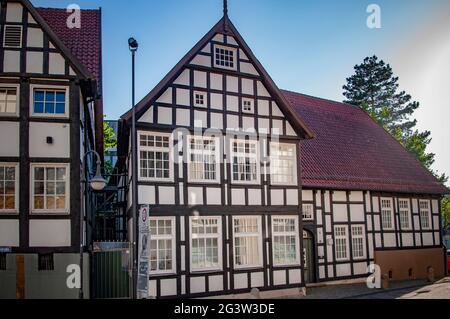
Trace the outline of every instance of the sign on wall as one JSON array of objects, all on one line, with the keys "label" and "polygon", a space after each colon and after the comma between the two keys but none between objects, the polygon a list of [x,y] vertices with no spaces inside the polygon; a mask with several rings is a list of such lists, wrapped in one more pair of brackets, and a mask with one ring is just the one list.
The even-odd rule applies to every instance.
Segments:
[{"label": "sign on wall", "polygon": [[139,211],[139,238],[138,247],[139,251],[138,256],[138,270],[137,287],[138,299],[144,299],[148,298],[149,292],[149,255],[150,233],[149,210],[149,205],[141,205]]}]

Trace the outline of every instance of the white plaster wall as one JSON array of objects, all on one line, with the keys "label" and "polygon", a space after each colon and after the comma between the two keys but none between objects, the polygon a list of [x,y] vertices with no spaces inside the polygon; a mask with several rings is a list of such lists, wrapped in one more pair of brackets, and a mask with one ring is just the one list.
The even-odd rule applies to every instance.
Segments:
[{"label": "white plaster wall", "polygon": [[217,275],[219,276],[210,276],[209,279],[209,291],[213,292],[216,291],[222,291],[223,289],[223,276],[221,275]]},{"label": "white plaster wall", "polygon": [[223,77],[221,74],[211,73],[210,76],[210,85],[211,89],[219,90],[223,90]]},{"label": "white plaster wall", "polygon": [[174,205],[175,203],[175,187],[166,187],[160,186],[158,187],[159,195],[159,204],[164,205]]},{"label": "white plaster wall", "polygon": [[247,79],[243,78],[241,82],[242,90],[242,92],[243,94],[254,95],[254,81],[250,79]]},{"label": "white plaster wall", "polygon": [[198,71],[194,71],[194,86],[197,87],[203,88],[207,88],[207,74],[206,72]]},{"label": "white plaster wall", "polygon": [[413,234],[412,233],[409,233],[405,234],[401,234],[402,238],[402,243],[404,247],[412,247],[414,244],[413,238]]},{"label": "white plaster wall", "polygon": [[256,288],[265,286],[264,285],[264,273],[262,272],[258,272],[254,273],[251,273],[251,288]]},{"label": "white plaster wall", "polygon": [[235,274],[234,277],[234,288],[237,289],[244,289],[248,288],[248,276],[246,273],[242,273],[240,274]]},{"label": "white plaster wall", "polygon": [[[30,124],[29,133],[30,157],[51,158],[70,158],[70,125],[63,123],[43,123],[31,122]],[[46,139],[48,137],[53,137],[53,144],[47,144]]]},{"label": "white plaster wall", "polygon": [[211,99],[211,103],[210,101],[211,107],[212,109],[223,110],[223,95],[218,93],[211,93],[210,97]]},{"label": "white plaster wall", "polygon": [[205,292],[205,277],[191,277],[190,280],[190,285],[191,293],[200,293]]},{"label": "white plaster wall", "polygon": [[30,247],[67,247],[71,246],[71,224],[70,220],[30,220],[29,227],[29,243]]},{"label": "white plaster wall", "polygon": [[61,54],[57,53],[50,53],[49,56],[49,73],[52,74],[56,74],[60,75],[65,74],[65,60]]},{"label": "white plaster wall", "polygon": [[249,201],[249,205],[261,205],[262,201],[261,190],[259,189],[249,189],[248,191]]},{"label": "white plaster wall", "polygon": [[305,201],[312,201],[313,199],[313,191],[311,190],[302,190],[302,200]]},{"label": "white plaster wall", "polygon": [[363,191],[351,191],[350,194],[349,199],[350,197],[350,201],[356,201],[360,202],[364,201]]},{"label": "white plaster wall", "polygon": [[354,273],[356,275],[360,275],[367,274],[367,266],[368,266],[366,262],[362,262],[358,263],[354,263],[353,265]]},{"label": "white plaster wall", "polygon": [[336,265],[336,275],[337,277],[341,277],[350,276],[351,274],[351,267],[349,263],[345,263],[347,264],[340,264]]},{"label": "white plaster wall", "polygon": [[216,188],[208,187],[207,190],[207,205],[221,205],[221,190],[220,188]]},{"label": "white plaster wall", "polygon": [[223,115],[219,113],[211,113],[211,128],[219,129],[223,129]]},{"label": "white plaster wall", "polygon": [[20,239],[19,234],[20,236],[19,220],[8,220],[4,219],[6,220],[0,220],[0,246],[5,247],[19,247],[20,243]]},{"label": "white plaster wall", "polygon": [[272,189],[271,192],[271,205],[284,205],[284,199],[283,190],[277,189]]},{"label": "white plaster wall", "polygon": [[290,270],[289,271],[289,284],[297,284],[301,283],[301,271],[298,269],[292,269]]},{"label": "white plaster wall", "polygon": [[226,89],[228,92],[232,92],[237,93],[239,92],[239,87],[238,82],[239,84],[238,78],[233,76],[226,76]]},{"label": "white plaster wall", "polygon": [[138,122],[149,123],[153,123],[154,121],[153,117],[154,113],[154,106],[151,106],[138,121]]},{"label": "white plaster wall", "polygon": [[4,53],[4,72],[16,72],[14,73],[20,72],[20,52],[18,51],[5,50]]},{"label": "white plaster wall", "polygon": [[196,65],[204,66],[207,67],[211,67],[211,59],[209,56],[201,55],[197,55],[192,59],[191,64]]},{"label": "white plaster wall", "polygon": [[294,189],[287,189],[286,192],[287,205],[298,205],[298,190]]},{"label": "white plaster wall", "polygon": [[177,88],[176,91],[176,101],[177,105],[188,106],[190,106],[191,105],[190,100],[190,91],[186,89]]},{"label": "white plaster wall", "polygon": [[[172,88],[168,88],[157,100],[158,103],[166,103],[171,104],[172,102]],[[188,106],[190,105],[188,104],[187,104]],[[177,93],[178,95],[178,92]]]},{"label": "white plaster wall", "polygon": [[423,246],[432,246],[433,244],[433,233],[423,233]]},{"label": "white plaster wall", "polygon": [[360,204],[351,204],[350,207],[351,216],[351,220],[354,222],[364,222],[365,217],[364,214],[364,205]]},{"label": "white plaster wall", "polygon": [[189,205],[202,205],[203,203],[203,191],[201,187],[189,187],[188,190],[188,201]]},{"label": "white plaster wall", "polygon": [[161,296],[173,296],[177,295],[177,280],[175,279],[164,279],[162,280],[161,281]]},{"label": "white plaster wall", "polygon": [[283,270],[279,271],[273,271],[273,281],[275,286],[280,285],[285,285],[286,283],[286,272]]},{"label": "white plaster wall", "polygon": [[232,205],[245,205],[245,191],[242,189],[232,189]]},{"label": "white plaster wall", "polygon": [[141,204],[145,204],[152,205],[156,203],[155,200],[155,186],[139,185],[138,188],[138,195],[139,203]]},{"label": "white plaster wall", "polygon": [[159,124],[168,125],[172,125],[172,108],[167,107],[163,107],[159,106],[158,109],[158,122]]},{"label": "white plaster wall", "polygon": [[334,212],[333,217],[335,222],[347,222],[348,220],[347,209],[347,205],[345,204],[333,204],[333,210]]},{"label": "white plaster wall", "polygon": [[333,201],[340,201],[344,202],[348,200],[347,199],[346,192],[344,191],[335,191],[333,194]]},{"label": "white plaster wall", "polygon": [[387,247],[396,247],[396,234],[392,233],[385,233],[384,235],[383,233],[384,239],[384,246]]},{"label": "white plaster wall", "polygon": [[28,28],[27,33],[27,46],[29,47],[42,48],[43,46],[43,31],[39,28]]},{"label": "white plaster wall", "polygon": [[189,127],[190,125],[190,110],[186,109],[181,109],[177,108],[176,111],[176,115],[177,119],[176,124],[179,126],[184,126]]},{"label": "white plaster wall", "polygon": [[23,8],[21,4],[19,3],[8,2],[7,4],[6,17],[6,21],[9,22],[22,22],[23,10]]},{"label": "white plaster wall", "polygon": [[185,69],[180,75],[174,82],[174,84],[183,85],[189,86],[190,84],[190,73],[188,69]]},{"label": "white plaster wall", "polygon": [[245,62],[240,62],[240,71],[243,73],[254,75],[258,76],[259,74],[253,65],[253,64]]},{"label": "white plaster wall", "polygon": [[266,100],[258,99],[258,115],[267,116],[270,114],[270,105],[268,100]]},{"label": "white plaster wall", "polygon": [[20,133],[20,127],[18,122],[1,122],[0,129],[0,157],[19,157]]},{"label": "white plaster wall", "polygon": [[43,73],[43,52],[32,52],[28,51],[26,54],[26,69],[27,73]]}]

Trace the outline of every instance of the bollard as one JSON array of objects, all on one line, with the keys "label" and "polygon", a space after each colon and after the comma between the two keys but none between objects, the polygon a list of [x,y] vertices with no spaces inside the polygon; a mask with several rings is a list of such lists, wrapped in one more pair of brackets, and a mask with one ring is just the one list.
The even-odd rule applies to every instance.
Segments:
[{"label": "bollard", "polygon": [[390,283],[389,275],[387,274],[383,274],[382,277],[382,289],[389,289]]},{"label": "bollard", "polygon": [[427,272],[427,278],[428,282],[434,282],[435,280],[434,268],[432,267],[428,267]]},{"label": "bollard", "polygon": [[252,299],[261,299],[260,292],[258,288],[253,288],[250,293],[251,293]]}]

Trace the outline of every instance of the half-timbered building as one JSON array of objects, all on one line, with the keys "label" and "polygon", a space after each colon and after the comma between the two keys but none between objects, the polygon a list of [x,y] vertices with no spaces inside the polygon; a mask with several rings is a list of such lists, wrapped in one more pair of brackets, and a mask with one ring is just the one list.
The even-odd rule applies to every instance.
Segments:
[{"label": "half-timbered building", "polygon": [[[130,154],[137,157],[137,190],[130,189],[127,205],[131,207],[132,192],[137,191],[138,205],[149,205],[151,233],[149,295],[157,298],[192,297],[241,293],[257,288],[263,291],[304,287],[310,283],[367,277],[369,263],[377,263],[392,279],[423,278],[431,267],[437,276],[444,273],[444,260],[440,232],[439,200],[448,191],[407,152],[365,113],[354,106],[279,90],[229,19],[226,10],[224,17],[201,39],[145,98],[136,105],[137,131],[135,155],[130,150],[131,111],[123,115],[120,124],[119,155],[127,157],[121,164],[124,168],[132,165]],[[129,208],[129,231],[133,231],[135,222]]]},{"label": "half-timbered building", "polygon": [[[0,9],[0,243],[1,250],[0,293],[1,298],[78,298],[78,289],[69,289],[66,283],[68,265],[80,263],[80,246],[84,246],[84,185],[82,178],[92,166],[91,156],[84,156],[89,150],[97,150],[102,154],[102,126],[103,116],[101,96],[101,12],[97,10],[82,10],[78,12],[63,9],[36,8],[27,0],[3,0]],[[86,267],[89,262],[84,254]]]}]

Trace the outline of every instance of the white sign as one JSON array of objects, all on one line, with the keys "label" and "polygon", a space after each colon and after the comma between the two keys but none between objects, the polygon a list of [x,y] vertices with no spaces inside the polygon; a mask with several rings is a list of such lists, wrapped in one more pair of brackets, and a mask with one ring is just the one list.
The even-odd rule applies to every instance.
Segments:
[{"label": "white sign", "polygon": [[138,247],[139,251],[138,256],[138,267],[137,290],[139,299],[144,299],[148,298],[149,292],[148,281],[149,283],[149,255],[150,233],[149,210],[149,205],[141,205],[139,212],[139,238]]}]

